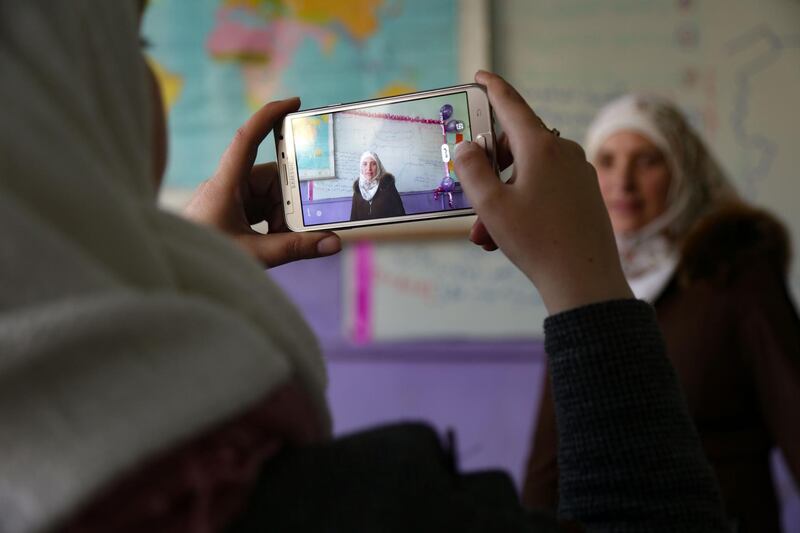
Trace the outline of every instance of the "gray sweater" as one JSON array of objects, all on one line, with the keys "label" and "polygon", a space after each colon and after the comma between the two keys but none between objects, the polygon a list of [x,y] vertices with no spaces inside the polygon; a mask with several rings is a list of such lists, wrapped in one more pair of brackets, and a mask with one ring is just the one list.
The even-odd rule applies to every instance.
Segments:
[{"label": "gray sweater", "polygon": [[665,348],[652,307],[642,301],[624,300],[591,305],[549,317],[545,322],[546,350],[548,354],[558,423],[560,487],[559,516],[581,522],[588,531],[671,531],[728,531],[718,488],[691,420],[675,374],[665,354]]}]

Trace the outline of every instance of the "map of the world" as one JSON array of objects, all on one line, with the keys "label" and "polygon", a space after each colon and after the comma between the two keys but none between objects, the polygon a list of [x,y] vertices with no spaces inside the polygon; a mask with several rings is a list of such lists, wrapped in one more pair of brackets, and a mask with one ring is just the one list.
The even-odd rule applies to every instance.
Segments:
[{"label": "map of the world", "polygon": [[[457,9],[456,0],[333,0],[151,0],[145,16],[143,33],[149,44],[147,53],[161,83],[169,115],[170,155],[165,185],[172,189],[191,189],[212,173],[218,160],[236,130],[257,108],[269,101],[295,95],[301,96],[303,109],[453,85],[457,80]],[[269,160],[275,152],[270,138],[263,144],[258,159]]]}]

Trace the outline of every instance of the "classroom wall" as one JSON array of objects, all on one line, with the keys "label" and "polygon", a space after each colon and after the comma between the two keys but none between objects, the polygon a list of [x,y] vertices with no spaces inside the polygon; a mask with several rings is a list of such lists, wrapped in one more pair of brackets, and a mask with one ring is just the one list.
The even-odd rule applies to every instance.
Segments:
[{"label": "classroom wall", "polygon": [[[323,349],[329,378],[328,399],[332,413],[335,434],[341,435],[379,424],[412,420],[427,422],[442,433],[452,429],[456,433],[460,467],[466,471],[501,469],[509,473],[519,488],[522,483],[528,449],[536,419],[546,367],[543,343],[535,339],[430,339],[356,344],[346,331],[342,280],[351,274],[341,255],[312,261],[303,261],[272,269],[269,274],[284,288],[315,330]],[[776,490],[783,509],[784,533],[800,533],[800,496],[781,455],[774,452],[772,459]],[[432,249],[438,243],[432,242],[422,246]]]},{"label": "classroom wall", "polygon": [[[549,125],[559,128],[564,136],[580,140],[595,111],[611,98],[630,90],[656,91],[675,99],[708,142],[745,197],[778,213],[790,226],[795,250],[800,246],[800,188],[797,171],[800,165],[796,126],[800,121],[800,3],[795,0],[431,0],[403,0],[364,10],[362,21],[371,22],[362,34],[335,19],[336,2],[329,2],[332,15],[302,22],[247,20],[256,31],[296,31],[260,65],[249,63],[247,53],[221,60],[207,58],[207,32],[222,32],[219,1],[203,0],[189,6],[179,0],[152,2],[145,21],[145,34],[153,44],[149,52],[166,72],[159,76],[172,87],[170,126],[173,151],[165,196],[180,205],[189,189],[213,172],[216,159],[241,122],[264,100],[299,94],[307,107],[468,82],[477,67],[492,67],[512,81]],[[425,419],[442,431],[455,427],[460,439],[459,448],[464,468],[503,467],[519,482],[544,376],[544,359],[537,318],[527,339],[487,333],[498,329],[475,327],[471,341],[435,336],[446,320],[424,320],[426,341],[391,330],[391,320],[379,321],[396,340],[355,344],[342,318],[346,315],[345,280],[352,276],[344,256],[296,263],[272,270],[273,277],[289,292],[317,332],[329,366],[329,395],[337,434],[387,420]],[[458,285],[459,253],[441,253],[450,244],[420,243],[411,244],[435,257],[438,286],[466,296],[461,314],[475,309],[485,286]],[[800,500],[784,466],[776,460],[776,483],[785,506],[785,532],[800,533]],[[411,297],[406,306],[394,306],[392,316],[417,316]],[[349,214],[349,200],[343,198],[320,209]],[[495,326],[509,319],[501,312],[485,313],[484,325]],[[268,139],[260,155],[261,162],[275,156]],[[796,260],[791,279],[797,296],[800,279]],[[541,302],[531,295],[531,317],[541,312]],[[485,270],[507,274],[501,264]]]},{"label": "classroom wall", "polygon": [[[499,0],[491,2],[492,66],[516,85],[549,126],[559,127],[564,136],[582,141],[588,123],[602,104],[630,90],[656,92],[675,100],[707,141],[743,197],[774,212],[789,225],[795,249],[800,245],[800,185],[796,168],[800,168],[800,153],[795,127],[800,117],[800,106],[794,102],[800,91],[800,3],[782,0],[768,2],[665,0],[643,1],[621,0]],[[332,382],[330,398],[338,417],[337,430],[344,431],[388,419],[423,417],[443,430],[454,426],[463,437],[464,467],[500,466],[509,470],[519,483],[544,375],[541,343],[488,336],[465,344],[449,340],[377,342],[366,346],[348,345],[345,331],[339,331],[337,341],[328,341]],[[800,533],[800,497],[779,453],[773,459],[776,486],[782,502],[785,533]],[[790,279],[795,295],[800,294],[799,270],[795,260]],[[407,308],[391,310],[392,316],[417,315],[421,309],[410,304]],[[459,264],[436,265],[443,272],[456,271]],[[436,321],[429,321],[426,338],[436,329]],[[499,313],[487,319],[501,322],[508,318]],[[418,245],[435,253],[436,243]]]}]

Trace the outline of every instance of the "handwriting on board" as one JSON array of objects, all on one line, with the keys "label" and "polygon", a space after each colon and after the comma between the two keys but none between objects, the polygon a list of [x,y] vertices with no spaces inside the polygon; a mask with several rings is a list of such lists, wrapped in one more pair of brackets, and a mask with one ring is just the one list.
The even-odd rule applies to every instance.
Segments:
[{"label": "handwriting on board", "polygon": [[461,241],[430,241],[422,243],[361,243],[345,250],[343,277],[346,335],[357,342],[381,340],[407,340],[425,338],[533,338],[542,336],[542,323],[547,313],[536,291],[528,279],[500,252],[488,253],[470,243]]}]

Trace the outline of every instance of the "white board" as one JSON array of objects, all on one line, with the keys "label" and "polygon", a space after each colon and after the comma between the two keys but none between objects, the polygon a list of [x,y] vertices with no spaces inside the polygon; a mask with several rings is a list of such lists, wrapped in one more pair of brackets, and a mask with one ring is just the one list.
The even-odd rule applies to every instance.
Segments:
[{"label": "white board", "polygon": [[488,253],[471,243],[462,241],[427,241],[420,243],[363,243],[345,248],[343,264],[343,304],[345,336],[357,342],[436,338],[541,338],[546,310],[531,282],[500,252]]},{"label": "white board", "polygon": [[444,177],[444,166],[441,156],[442,134],[440,125],[401,121],[340,113],[335,116],[333,136],[336,178],[314,183],[315,199],[350,197],[353,193],[353,183],[358,178],[360,156],[365,151],[373,151],[378,155],[386,171],[394,176],[399,192],[431,191],[436,188]]}]

